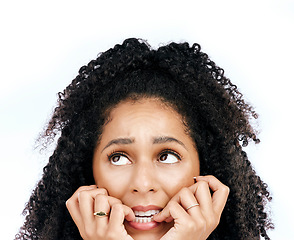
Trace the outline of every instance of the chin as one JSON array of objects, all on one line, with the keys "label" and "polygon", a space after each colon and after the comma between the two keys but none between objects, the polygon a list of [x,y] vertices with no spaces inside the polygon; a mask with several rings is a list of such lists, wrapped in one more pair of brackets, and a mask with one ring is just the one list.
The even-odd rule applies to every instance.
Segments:
[{"label": "chin", "polygon": [[163,222],[162,223],[156,222],[152,220],[153,221],[147,222],[131,222],[125,221],[124,225],[129,235],[130,235],[136,240],[157,240],[161,238],[173,225],[173,222],[169,223]]}]

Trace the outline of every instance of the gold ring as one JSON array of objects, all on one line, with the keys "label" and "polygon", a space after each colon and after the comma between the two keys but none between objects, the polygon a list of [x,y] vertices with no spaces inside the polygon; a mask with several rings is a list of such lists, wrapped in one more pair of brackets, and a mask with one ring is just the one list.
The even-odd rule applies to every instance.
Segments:
[{"label": "gold ring", "polygon": [[100,211],[98,212],[94,212],[94,216],[103,217],[108,216],[108,214],[104,212]]},{"label": "gold ring", "polygon": [[186,207],[186,211],[196,206],[200,206],[199,205],[197,202],[196,204],[194,204],[190,206],[187,208]]}]

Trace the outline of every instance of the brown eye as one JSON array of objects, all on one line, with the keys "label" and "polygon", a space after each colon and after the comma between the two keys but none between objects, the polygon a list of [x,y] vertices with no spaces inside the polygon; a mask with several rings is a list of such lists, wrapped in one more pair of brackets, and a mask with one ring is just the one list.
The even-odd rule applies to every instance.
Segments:
[{"label": "brown eye", "polygon": [[179,155],[174,152],[169,150],[170,151],[166,151],[162,153],[161,154],[159,157],[159,162],[164,163],[170,164],[172,163],[176,163],[180,161],[181,159]]},{"label": "brown eye", "polygon": [[111,160],[113,161],[111,162],[118,162],[120,158],[120,156],[113,156]]},{"label": "brown eye", "polygon": [[168,156],[168,155],[166,152],[164,155],[163,153],[160,157],[160,160],[163,161],[167,160]]},{"label": "brown eye", "polygon": [[127,156],[121,153],[113,153],[115,154],[111,154],[108,158],[108,160],[109,160],[111,164],[119,166],[122,165],[126,165],[131,164],[131,162],[127,157]]}]

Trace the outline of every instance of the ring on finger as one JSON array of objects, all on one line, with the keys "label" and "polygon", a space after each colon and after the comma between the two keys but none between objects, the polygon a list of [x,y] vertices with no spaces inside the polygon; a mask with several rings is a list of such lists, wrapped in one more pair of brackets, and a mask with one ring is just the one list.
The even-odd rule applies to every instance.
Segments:
[{"label": "ring on finger", "polygon": [[198,205],[200,204],[196,203],[192,205],[187,208],[186,207],[186,211],[187,211],[192,208],[196,206],[200,206]]},{"label": "ring on finger", "polygon": [[108,214],[102,211],[98,211],[100,212],[94,212],[94,216],[103,217],[108,216]]}]

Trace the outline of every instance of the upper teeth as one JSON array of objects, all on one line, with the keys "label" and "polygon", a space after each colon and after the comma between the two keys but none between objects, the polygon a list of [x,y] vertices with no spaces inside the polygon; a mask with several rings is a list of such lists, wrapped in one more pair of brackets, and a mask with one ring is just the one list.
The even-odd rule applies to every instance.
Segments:
[{"label": "upper teeth", "polygon": [[150,217],[160,212],[160,210],[150,210],[145,212],[141,211],[134,211],[135,216],[138,217],[138,216],[141,217],[145,217],[143,216]]}]

